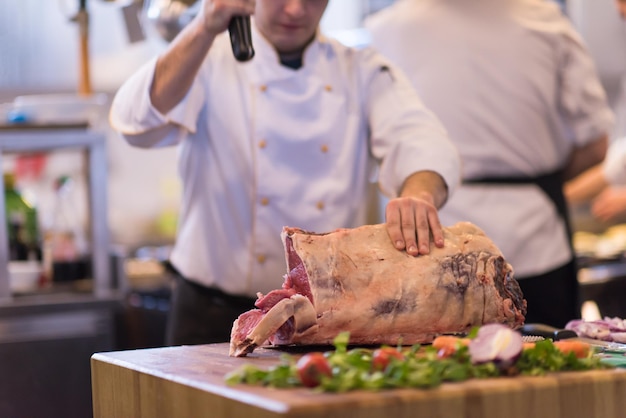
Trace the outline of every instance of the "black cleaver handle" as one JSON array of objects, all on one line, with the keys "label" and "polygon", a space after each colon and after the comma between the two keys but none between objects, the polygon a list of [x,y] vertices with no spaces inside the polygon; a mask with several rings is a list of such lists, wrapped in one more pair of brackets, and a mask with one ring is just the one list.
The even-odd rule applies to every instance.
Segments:
[{"label": "black cleaver handle", "polygon": [[253,48],[251,34],[250,16],[236,16],[231,19],[228,27],[233,53],[236,59],[243,62],[252,59],[255,53]]},{"label": "black cleaver handle", "polygon": [[537,323],[531,323],[527,324],[524,324],[521,329],[522,335],[526,335],[539,336],[556,341],[570,338],[574,338],[578,337],[577,333],[573,330],[561,329],[550,326],[545,324]]}]

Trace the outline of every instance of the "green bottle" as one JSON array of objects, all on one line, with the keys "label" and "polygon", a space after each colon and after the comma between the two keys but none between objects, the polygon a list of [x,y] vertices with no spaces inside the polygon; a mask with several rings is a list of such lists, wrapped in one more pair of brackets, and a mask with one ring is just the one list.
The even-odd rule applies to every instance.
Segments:
[{"label": "green bottle", "polygon": [[11,173],[4,173],[5,200],[5,204],[7,231],[9,246],[9,259],[19,261],[40,259],[41,257],[37,212],[35,207],[27,201],[15,187],[15,176]]}]

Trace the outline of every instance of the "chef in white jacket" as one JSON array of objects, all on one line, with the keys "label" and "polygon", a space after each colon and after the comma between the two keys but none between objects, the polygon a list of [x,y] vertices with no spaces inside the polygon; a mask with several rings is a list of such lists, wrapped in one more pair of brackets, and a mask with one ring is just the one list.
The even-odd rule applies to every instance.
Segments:
[{"label": "chef in white jacket", "polygon": [[[572,206],[591,203],[590,208],[590,213],[595,219],[608,224],[626,222],[626,138],[619,122],[615,133],[616,137],[612,139],[603,162],[591,168],[567,183],[565,189],[565,194],[568,201]],[[626,75],[623,75],[620,86],[621,90],[616,111],[620,121],[626,102]],[[626,0],[615,0],[616,9],[622,19],[626,19]]]},{"label": "chef in white jacket", "polygon": [[[329,0],[256,0],[219,0],[206,0],[196,18],[184,29],[163,54],[145,65],[120,88],[113,101],[109,122],[130,144],[142,147],[180,146],[179,169],[183,184],[182,203],[177,240],[170,261],[180,274],[174,290],[167,335],[169,344],[187,344],[226,341],[235,316],[253,307],[255,293],[280,288],[287,268],[280,235],[283,226],[294,226],[321,233],[341,227],[356,227],[366,222],[366,192],[369,181],[376,177],[381,190],[391,198],[385,212],[390,238],[399,250],[415,256],[428,253],[431,240],[440,247],[444,244],[437,209],[442,206],[460,179],[460,156],[438,119],[423,106],[407,79],[385,59],[370,49],[353,50],[321,35],[318,25]],[[232,16],[252,14],[253,60],[242,63],[234,59],[226,29]]]},{"label": "chef in white jacket", "polygon": [[463,184],[439,214],[444,225],[467,219],[483,228],[499,247],[514,269],[528,303],[527,322],[542,322],[563,327],[567,321],[579,317],[575,260],[571,245],[566,205],[562,188],[563,182],[602,160],[606,151],[608,132],[612,129],[613,117],[586,46],[555,3],[542,0],[401,0],[373,16],[365,23],[372,36],[372,44],[403,69],[428,107],[441,119],[461,153],[463,161]]}]

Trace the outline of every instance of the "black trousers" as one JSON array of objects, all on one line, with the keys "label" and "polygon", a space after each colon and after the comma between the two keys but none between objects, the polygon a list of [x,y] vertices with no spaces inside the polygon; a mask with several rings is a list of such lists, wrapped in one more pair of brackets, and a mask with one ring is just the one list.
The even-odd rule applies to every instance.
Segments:
[{"label": "black trousers", "polygon": [[166,345],[188,345],[226,342],[230,341],[230,334],[234,320],[242,313],[254,308],[255,299],[246,297],[229,295],[215,288],[208,288],[190,281],[178,274],[176,273],[166,331]]},{"label": "black trousers", "polygon": [[542,323],[561,328],[565,326],[569,320],[581,318],[581,309],[579,297],[579,289],[576,264],[574,260],[567,264],[552,271],[537,276],[518,278],[521,289],[528,304],[528,308],[525,323]]}]

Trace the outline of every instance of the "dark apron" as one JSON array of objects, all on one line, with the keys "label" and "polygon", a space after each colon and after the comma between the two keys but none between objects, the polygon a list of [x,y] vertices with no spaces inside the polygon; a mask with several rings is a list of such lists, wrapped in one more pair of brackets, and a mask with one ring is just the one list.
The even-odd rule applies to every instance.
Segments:
[{"label": "dark apron", "polygon": [[553,203],[566,228],[570,250],[572,255],[571,260],[565,265],[547,273],[532,277],[520,278],[519,283],[529,307],[526,317],[526,322],[538,322],[550,324],[559,327],[564,327],[567,322],[580,316],[580,306],[577,274],[578,270],[573,245],[573,238],[567,203],[563,191],[564,182],[561,170],[535,177],[505,177],[464,180],[464,184],[477,184],[522,185],[531,184],[538,185]]},{"label": "dark apron", "polygon": [[512,185],[522,185],[533,184],[538,186],[554,204],[558,214],[564,222],[572,255],[574,255],[572,238],[573,236],[569,215],[567,203],[563,191],[564,182],[562,169],[554,172],[534,177],[490,177],[466,180],[463,181],[463,184],[489,184]]}]

